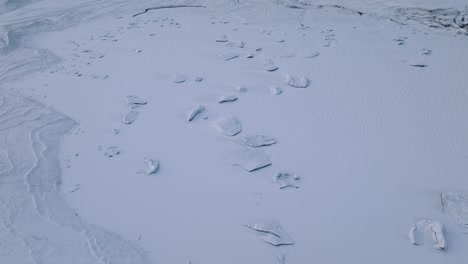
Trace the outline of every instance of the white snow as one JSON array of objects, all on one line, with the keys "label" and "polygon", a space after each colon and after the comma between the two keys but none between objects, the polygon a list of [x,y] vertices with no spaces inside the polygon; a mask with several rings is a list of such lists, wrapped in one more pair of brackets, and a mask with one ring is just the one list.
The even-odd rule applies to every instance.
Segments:
[{"label": "white snow", "polygon": [[[0,0],[0,247],[0,263],[215,263],[389,263],[459,264],[468,259],[467,221],[468,121],[466,56],[468,35],[466,0],[318,0],[288,1],[110,0],[16,1]],[[241,223],[264,223],[279,222],[296,243],[277,247],[282,238],[271,227],[268,232],[246,229]],[[136,122],[126,126],[121,119],[127,111],[140,111]],[[276,178],[287,182],[300,188],[275,188]],[[236,102],[219,104],[217,98],[237,95]],[[263,67],[268,59],[278,69],[270,72]],[[193,118],[197,105],[207,109]],[[279,91],[270,86],[285,90],[280,96],[272,96]],[[288,177],[274,177],[281,171]],[[277,257],[287,251],[287,259]]]}]

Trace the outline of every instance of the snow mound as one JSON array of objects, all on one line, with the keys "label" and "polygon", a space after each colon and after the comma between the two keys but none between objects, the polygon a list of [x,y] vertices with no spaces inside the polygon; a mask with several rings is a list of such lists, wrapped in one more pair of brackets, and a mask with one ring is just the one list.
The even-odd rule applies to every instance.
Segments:
[{"label": "snow mound", "polygon": [[283,92],[282,89],[276,86],[272,86],[268,88],[270,93],[274,95],[278,95],[282,93]]}]

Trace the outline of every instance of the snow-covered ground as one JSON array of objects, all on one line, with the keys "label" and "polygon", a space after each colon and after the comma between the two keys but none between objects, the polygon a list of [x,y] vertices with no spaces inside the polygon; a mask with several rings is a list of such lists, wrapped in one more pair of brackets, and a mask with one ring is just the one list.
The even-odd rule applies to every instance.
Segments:
[{"label": "snow-covered ground", "polygon": [[81,1],[5,1],[0,3],[0,263],[378,263],[461,263],[468,258],[468,70],[466,1],[341,0],[317,1],[125,1],[121,0]]}]

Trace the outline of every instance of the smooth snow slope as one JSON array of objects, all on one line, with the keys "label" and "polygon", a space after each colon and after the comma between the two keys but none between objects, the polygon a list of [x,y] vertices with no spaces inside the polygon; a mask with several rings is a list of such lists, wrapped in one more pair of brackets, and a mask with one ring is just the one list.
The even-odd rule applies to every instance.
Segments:
[{"label": "smooth snow slope", "polygon": [[[63,185],[57,184],[53,192],[48,192],[49,185],[18,192],[18,197],[30,203],[35,194],[53,193],[54,201],[39,199],[39,206],[19,212],[30,212],[34,217],[26,224],[11,219],[20,207],[14,202],[15,188],[2,183],[3,229],[13,238],[2,244],[1,252],[15,252],[15,256],[4,261],[59,263],[73,263],[74,254],[83,257],[82,263],[93,263],[93,250],[74,246],[72,252],[41,251],[36,248],[50,249],[67,237],[67,231],[50,231],[38,236],[31,233],[52,223],[79,223],[74,240],[78,245],[97,232],[107,239],[98,245],[112,249],[100,256],[114,256],[124,263],[220,263],[276,263],[280,254],[286,253],[285,263],[460,263],[467,258],[468,237],[453,219],[442,211],[441,191],[467,192],[467,114],[466,37],[462,28],[454,26],[431,28],[419,20],[403,19],[394,7],[403,3],[370,1],[329,1],[325,3],[276,1],[267,3],[260,1],[189,1],[182,4],[207,7],[158,9],[133,17],[156,4],[107,3],[112,12],[96,14],[86,7],[88,21],[58,32],[46,32],[26,39],[27,49],[19,45],[17,51],[4,52],[10,66],[30,57],[25,54],[47,54],[24,67],[4,66],[3,75],[10,75],[1,86],[7,102],[24,102],[24,111],[11,104],[10,109],[25,113],[18,116],[9,110],[3,111],[0,135],[32,134],[36,125],[11,125],[37,119],[34,115],[43,111],[63,121],[55,122],[39,119],[45,126],[48,142],[41,145],[54,149],[50,157],[25,159],[24,165],[7,154],[11,164],[0,168],[5,177],[12,174],[2,169],[38,165],[52,168],[25,178],[32,180],[43,176],[45,181],[63,178]],[[278,143],[256,149],[268,156],[272,165],[250,172],[228,162],[249,147],[237,143],[236,136],[267,135]],[[421,246],[412,245],[408,236],[411,226],[423,218],[443,223],[447,251],[436,251],[429,236]],[[274,247],[262,241],[256,232],[243,226],[277,221],[295,244]],[[37,142],[3,137],[2,148],[15,155],[42,152]],[[218,132],[212,121],[239,119],[240,133],[232,137]],[[296,174],[298,188],[277,189],[274,176],[280,172]],[[73,126],[72,118],[78,124],[65,139],[60,172],[56,158],[60,136]],[[310,79],[307,88],[296,88],[285,83],[285,75]],[[147,158],[159,161],[161,166],[155,174],[145,175]],[[143,105],[129,104],[124,98],[133,94],[149,103]],[[133,123],[126,125],[121,119],[131,110],[139,112]],[[204,109],[188,123],[187,115],[200,104]],[[221,96],[237,96],[238,100],[219,104]],[[239,55],[226,62],[217,55],[228,53]],[[263,160],[258,156],[245,167],[260,166]],[[64,198],[78,215],[72,216],[60,198]],[[278,69],[270,72],[264,68],[269,59]],[[55,110],[28,99],[18,99],[19,95],[30,96]],[[282,94],[270,94],[271,86],[281,87]],[[88,224],[81,219],[121,235],[126,239]],[[432,0],[427,7],[414,3],[417,8],[439,6]],[[216,42],[225,33],[228,42]],[[463,11],[459,2],[449,6]],[[12,250],[22,243],[27,250]],[[102,263],[115,263],[97,255]],[[30,72],[39,68],[43,71],[25,75],[26,70]],[[21,142],[19,149],[7,142]],[[431,55],[422,55],[424,49],[433,51]],[[65,220],[55,220],[60,215],[68,216]],[[40,207],[55,208],[53,213]],[[121,244],[130,246],[117,251]],[[16,184],[24,187],[28,180]]]}]

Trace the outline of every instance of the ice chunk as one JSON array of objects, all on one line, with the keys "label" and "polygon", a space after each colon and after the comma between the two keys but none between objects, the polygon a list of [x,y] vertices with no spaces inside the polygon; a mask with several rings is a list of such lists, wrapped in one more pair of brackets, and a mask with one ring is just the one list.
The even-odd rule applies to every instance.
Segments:
[{"label": "ice chunk", "polygon": [[218,57],[226,61],[236,58],[240,55],[239,54],[232,52],[224,52],[226,53],[219,54]]},{"label": "ice chunk", "polygon": [[242,131],[242,127],[240,121],[234,117],[219,117],[210,124],[219,132],[227,136],[233,136],[241,132]]},{"label": "ice chunk", "polygon": [[392,40],[398,44],[396,45],[406,45],[406,40],[409,38],[405,37],[399,37]]},{"label": "ice chunk", "polygon": [[432,54],[432,50],[423,48],[421,51],[421,56],[427,56]]},{"label": "ice chunk", "polygon": [[137,110],[133,109],[132,109],[125,114],[123,118],[123,122],[126,124],[130,124],[134,122],[138,118],[139,112]]},{"label": "ice chunk", "polygon": [[181,75],[175,75],[173,79],[173,83],[181,83],[185,82],[185,77]]},{"label": "ice chunk", "polygon": [[276,86],[273,86],[269,87],[269,89],[270,93],[274,95],[278,95],[282,93],[282,89]]},{"label": "ice chunk", "polygon": [[278,173],[274,176],[275,184],[279,189],[282,189],[288,187],[299,188],[299,187],[296,183],[300,178],[296,175],[283,172],[279,172],[281,173]]},{"label": "ice chunk", "polygon": [[125,99],[129,105],[146,105],[147,103],[147,101],[140,98],[134,95],[129,95],[125,97]]},{"label": "ice chunk", "polygon": [[199,76],[197,76],[193,78],[193,81],[197,82],[201,82],[203,79],[203,77]]},{"label": "ice chunk", "polygon": [[414,67],[418,67],[423,68],[429,66],[425,63],[421,62],[413,62],[409,64],[411,65],[410,66]]},{"label": "ice chunk", "polygon": [[206,108],[200,105],[199,105],[197,106],[190,111],[189,112],[187,116],[187,121],[189,121],[189,122],[193,120],[198,114],[202,113],[205,109]]},{"label": "ice chunk", "polygon": [[238,42],[236,46],[239,48],[244,48],[245,44],[245,42],[241,41],[239,43]]},{"label": "ice chunk", "polygon": [[236,142],[245,145],[256,148],[257,147],[268,146],[276,143],[276,141],[274,138],[264,135],[241,135],[235,139]]},{"label": "ice chunk", "polygon": [[251,53],[247,55],[246,58],[253,58],[254,56],[254,54],[251,54]]},{"label": "ice chunk", "polygon": [[104,155],[108,157],[113,157],[120,154],[120,149],[119,151],[118,147],[112,146],[110,147],[109,147],[105,150]]},{"label": "ice chunk", "polygon": [[231,95],[229,96],[220,96],[219,100],[218,98],[218,103],[220,103],[233,102],[237,100],[239,98],[236,96]]},{"label": "ice chunk", "polygon": [[291,238],[282,228],[277,222],[273,221],[268,223],[259,223],[251,225],[247,224],[243,226],[250,228],[259,232],[260,234],[260,238],[266,242],[276,246],[285,245],[293,245],[294,241]]},{"label": "ice chunk", "polygon": [[309,81],[308,78],[304,77],[294,77],[289,75],[285,75],[285,82],[289,85],[296,88],[305,88],[309,85]]},{"label": "ice chunk", "polygon": [[224,34],[220,35],[216,40],[216,42],[228,42],[228,39],[226,35]]},{"label": "ice chunk", "polygon": [[111,76],[107,75],[101,75],[92,73],[88,75],[90,76],[89,77],[92,79],[97,79],[104,80],[109,78]]},{"label": "ice chunk", "polygon": [[464,228],[464,232],[468,234],[468,194],[459,192],[443,192],[441,195],[441,200],[444,212],[449,215]]},{"label": "ice chunk", "polygon": [[237,155],[230,159],[229,162],[233,165],[237,165],[241,166],[245,169],[250,172],[269,166],[271,163],[269,156],[262,150],[255,149],[253,150],[249,149],[245,149],[240,151]]},{"label": "ice chunk", "polygon": [[432,239],[434,243],[434,247],[439,250],[446,250],[447,248],[442,225],[440,222],[427,219],[423,219],[414,224],[409,233],[409,238],[412,244],[417,245],[422,245],[423,243],[424,236],[423,232],[430,233]]},{"label": "ice chunk", "polygon": [[239,86],[235,88],[236,91],[240,93],[246,93],[247,92],[247,88],[240,86]]},{"label": "ice chunk", "polygon": [[268,59],[264,61],[264,68],[268,71],[274,71],[278,69],[277,65],[276,67],[273,61]]},{"label": "ice chunk", "polygon": [[156,173],[159,168],[159,161],[151,159],[147,157],[145,157],[143,161],[145,163],[148,165],[148,168],[145,173],[148,175],[150,175]]}]

